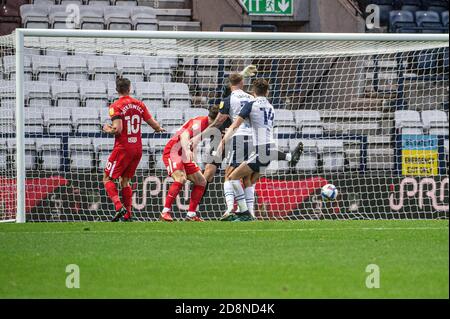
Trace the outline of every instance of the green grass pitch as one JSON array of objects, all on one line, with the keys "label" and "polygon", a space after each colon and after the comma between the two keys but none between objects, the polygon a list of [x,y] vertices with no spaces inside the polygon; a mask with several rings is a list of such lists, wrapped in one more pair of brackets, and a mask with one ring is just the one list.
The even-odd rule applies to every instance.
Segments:
[{"label": "green grass pitch", "polygon": [[[222,223],[218,222],[165,224],[160,222],[148,223],[58,223],[0,224],[0,298],[423,298],[449,298],[449,237],[447,220],[419,221],[380,221],[317,221]],[[66,289],[67,264],[77,264],[80,269],[80,289]],[[380,289],[366,288],[366,267],[370,264],[377,264],[380,270]]]}]

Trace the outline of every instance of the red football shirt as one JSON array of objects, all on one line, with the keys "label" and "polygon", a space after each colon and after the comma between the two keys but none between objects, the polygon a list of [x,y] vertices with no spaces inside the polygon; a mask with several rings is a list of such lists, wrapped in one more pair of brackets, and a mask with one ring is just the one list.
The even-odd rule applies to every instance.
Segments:
[{"label": "red football shirt", "polygon": [[133,150],[139,149],[142,150],[142,143],[141,128],[142,122],[147,122],[152,117],[144,103],[129,96],[122,96],[109,107],[109,113],[111,120],[121,119],[123,127],[121,134],[115,136],[115,141],[114,148],[134,149]]},{"label": "red football shirt", "polygon": [[184,132],[188,131],[191,138],[199,134],[208,128],[209,124],[208,116],[201,116],[189,120],[183,125],[169,141],[165,148],[165,150],[169,150],[180,141],[180,137]]}]

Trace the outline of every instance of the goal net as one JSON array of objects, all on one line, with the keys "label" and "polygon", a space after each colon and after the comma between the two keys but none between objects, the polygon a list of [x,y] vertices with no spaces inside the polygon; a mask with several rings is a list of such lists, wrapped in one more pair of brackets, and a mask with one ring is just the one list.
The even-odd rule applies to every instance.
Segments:
[{"label": "goal net", "polygon": [[[162,151],[172,133],[190,118],[207,114],[208,107],[223,100],[228,74],[240,71],[250,64],[257,66],[257,76],[270,81],[269,99],[275,108],[275,136],[278,148],[286,152],[292,151],[300,141],[305,145],[303,154],[295,168],[283,161],[273,161],[256,185],[256,214],[259,219],[307,219],[448,218],[449,207],[448,180],[448,110],[449,44],[444,35],[372,35],[210,33],[101,31],[23,30],[23,46],[11,35],[0,38],[0,221],[13,220],[24,215],[27,221],[102,221],[110,219],[114,210],[102,183],[103,170],[115,140],[101,132],[101,125],[109,122],[108,105],[118,98],[114,83],[116,75],[122,75],[132,81],[132,96],[144,101],[151,113],[170,133],[157,135],[149,126],[142,125],[143,156],[133,181],[133,214],[139,221],[156,220],[162,210],[170,180],[162,161]],[[199,209],[200,215],[206,219],[218,219],[226,208],[223,189],[224,162],[209,185]],[[175,218],[184,218],[188,206],[191,186],[187,183],[173,207]],[[321,197],[321,186],[333,183],[340,193],[336,201],[324,202]],[[200,150],[199,165],[205,168],[210,143],[205,139]],[[16,53],[23,53],[23,68],[16,68]],[[253,79],[246,78],[247,91]],[[16,83],[24,95],[16,93]],[[18,186],[25,194],[17,193]]]}]

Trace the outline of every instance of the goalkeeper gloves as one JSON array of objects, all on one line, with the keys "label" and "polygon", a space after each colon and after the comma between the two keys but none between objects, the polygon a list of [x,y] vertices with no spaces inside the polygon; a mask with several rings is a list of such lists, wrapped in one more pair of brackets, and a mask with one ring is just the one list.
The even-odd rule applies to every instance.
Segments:
[{"label": "goalkeeper gloves", "polygon": [[255,76],[258,71],[256,66],[254,65],[249,65],[241,72],[239,73],[244,77],[251,77]]}]

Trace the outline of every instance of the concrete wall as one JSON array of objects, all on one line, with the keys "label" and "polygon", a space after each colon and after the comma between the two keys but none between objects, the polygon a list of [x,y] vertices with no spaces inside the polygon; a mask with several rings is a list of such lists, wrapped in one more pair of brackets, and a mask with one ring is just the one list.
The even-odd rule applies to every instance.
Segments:
[{"label": "concrete wall", "polygon": [[202,21],[202,31],[218,31],[221,24],[249,24],[253,21],[257,24],[274,24],[278,26],[279,31],[286,32],[364,32],[364,21],[361,17],[357,17],[354,10],[346,4],[347,0],[296,0],[294,16],[290,17],[258,16],[248,16],[243,10],[237,0],[192,0],[193,14],[194,20]]},{"label": "concrete wall", "polygon": [[313,32],[330,32],[334,33],[339,32],[365,32],[365,27],[363,17],[357,17],[351,8],[345,6],[345,1],[335,0],[310,0],[310,20],[306,30],[304,31]]}]

